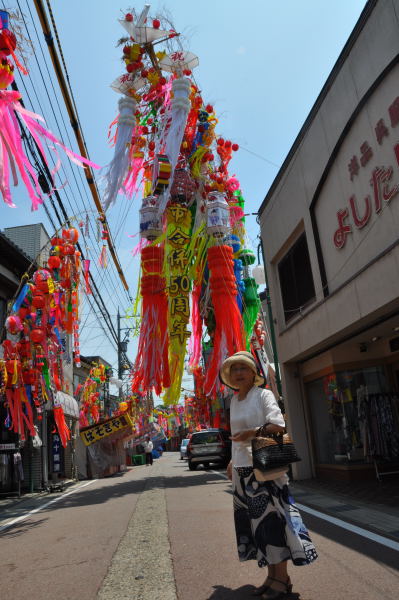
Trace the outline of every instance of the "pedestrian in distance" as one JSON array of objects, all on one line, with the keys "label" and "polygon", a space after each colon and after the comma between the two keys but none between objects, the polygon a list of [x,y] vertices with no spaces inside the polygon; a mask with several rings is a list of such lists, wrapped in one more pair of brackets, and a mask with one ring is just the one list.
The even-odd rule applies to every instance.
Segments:
[{"label": "pedestrian in distance", "polygon": [[286,470],[256,477],[253,469],[251,441],[261,427],[263,435],[283,432],[285,428],[284,418],[273,393],[269,390],[260,388],[265,382],[264,378],[259,374],[256,361],[249,352],[241,351],[236,353],[225,360],[220,371],[221,380],[236,392],[231,400],[230,419],[232,438],[232,459],[227,469],[227,474],[233,485],[233,505],[238,554],[240,561],[257,560],[259,567],[267,566],[268,574],[262,585],[254,590],[253,594],[267,600],[281,600],[299,597],[292,593],[292,586],[288,571],[288,560],[297,566],[311,564],[317,557],[317,553],[290,494]]},{"label": "pedestrian in distance", "polygon": [[153,444],[151,440],[149,435],[147,435],[143,444],[146,460],[146,466],[149,466],[153,464],[153,457],[152,452],[153,448]]}]

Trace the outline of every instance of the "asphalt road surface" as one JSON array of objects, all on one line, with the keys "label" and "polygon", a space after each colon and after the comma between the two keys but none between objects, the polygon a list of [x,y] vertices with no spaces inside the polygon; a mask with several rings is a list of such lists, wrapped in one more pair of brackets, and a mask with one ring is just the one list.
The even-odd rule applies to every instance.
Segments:
[{"label": "asphalt road surface", "polygon": [[[178,453],[167,453],[150,467],[143,466],[131,468],[128,472],[105,479],[78,483],[63,494],[41,497],[35,501],[32,513],[25,510],[4,516],[0,524],[0,597],[9,600],[171,600],[250,600],[254,585],[259,585],[265,577],[265,569],[259,569],[254,561],[239,563],[236,552],[232,511],[231,487],[222,469],[189,471],[185,461],[180,461]],[[319,553],[319,559],[308,567],[290,567],[294,590],[301,592],[301,600],[397,600],[399,587],[399,552],[316,517],[302,513]]]}]

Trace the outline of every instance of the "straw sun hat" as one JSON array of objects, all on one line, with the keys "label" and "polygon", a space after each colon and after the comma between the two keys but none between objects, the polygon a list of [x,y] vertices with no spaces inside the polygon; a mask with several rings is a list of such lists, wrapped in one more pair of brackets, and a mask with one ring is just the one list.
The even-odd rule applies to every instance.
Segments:
[{"label": "straw sun hat", "polygon": [[230,375],[230,369],[233,364],[239,363],[243,363],[250,367],[253,371],[255,375],[254,386],[260,386],[264,384],[265,380],[263,376],[259,374],[257,364],[250,352],[244,351],[240,351],[229,357],[224,361],[220,370],[220,378],[223,383],[233,389],[237,389],[231,384]]}]

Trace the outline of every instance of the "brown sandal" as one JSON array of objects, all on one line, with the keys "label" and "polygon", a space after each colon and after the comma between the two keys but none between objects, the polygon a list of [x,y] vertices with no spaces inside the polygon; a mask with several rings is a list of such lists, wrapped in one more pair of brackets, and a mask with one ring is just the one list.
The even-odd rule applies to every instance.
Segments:
[{"label": "brown sandal", "polygon": [[275,581],[285,586],[285,590],[277,590],[269,586],[267,588],[262,595],[262,600],[281,600],[291,598],[294,600],[294,598],[299,598],[299,594],[292,594],[292,584],[289,576],[286,581],[283,581],[270,577],[269,578],[271,581]]}]

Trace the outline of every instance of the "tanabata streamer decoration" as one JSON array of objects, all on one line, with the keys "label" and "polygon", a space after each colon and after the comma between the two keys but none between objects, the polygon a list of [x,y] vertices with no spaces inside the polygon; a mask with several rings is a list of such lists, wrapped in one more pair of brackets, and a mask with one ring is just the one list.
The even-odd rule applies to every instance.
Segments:
[{"label": "tanabata streamer decoration", "polygon": [[80,403],[80,408],[79,423],[80,427],[86,427],[92,424],[98,423],[100,419],[100,394],[101,386],[106,382],[106,366],[102,363],[95,363],[94,362],[89,374],[84,383],[79,389],[75,390],[75,397],[77,397]]},{"label": "tanabata streamer decoration", "polygon": [[166,280],[163,274],[163,266],[164,254],[162,246],[149,245],[142,249],[141,256],[141,267],[142,271],[141,284],[142,306],[142,325],[140,332],[138,350],[133,372],[132,387],[133,393],[142,389],[147,390],[153,387],[159,396],[164,388],[169,388],[170,382],[168,355],[168,329],[167,325],[168,305],[166,290]]},{"label": "tanabata streamer decoration", "polygon": [[[8,28],[8,20],[6,11],[1,11],[0,18],[0,191],[5,202],[11,207],[15,207],[12,200],[10,185],[10,179],[15,187],[18,183],[18,172],[25,185],[32,204],[32,210],[37,210],[39,204],[43,203],[43,198],[37,175],[24,150],[21,137],[21,132],[26,129],[30,134],[36,143],[47,163],[45,144],[50,143],[64,150],[70,160],[81,167],[87,165],[98,168],[96,164],[74,153],[65,146],[39,122],[44,123],[44,119],[39,115],[25,109],[20,102],[21,97],[20,92],[6,89],[13,81],[14,64],[8,59],[11,54],[16,65],[23,74],[27,74],[27,72],[18,61],[15,54],[17,47],[17,40],[15,36]],[[57,167],[52,172],[53,177],[59,167]]]},{"label": "tanabata streamer decoration", "polygon": [[[124,122],[124,102],[120,101],[119,114],[110,127],[117,129],[111,137],[115,152],[106,177],[106,203],[110,210],[121,193],[131,197],[140,188],[143,198],[140,216],[141,283],[138,297],[142,299],[139,347],[132,376],[133,390],[144,398],[148,391],[164,391],[163,403],[172,406],[179,402],[188,338],[189,368],[194,378],[196,390],[203,389],[195,407],[196,426],[200,426],[200,419],[209,424],[222,422],[217,395],[222,392],[218,376],[219,366],[228,354],[251,346],[251,336],[259,309],[256,286],[251,277],[251,250],[247,246],[244,213],[244,200],[237,177],[229,172],[231,161],[239,146],[217,133],[218,120],[214,106],[204,101],[202,93],[192,77],[192,70],[199,64],[196,55],[186,51],[170,20],[160,15],[150,16],[150,6],[146,5],[142,12],[128,11],[120,21],[128,35],[120,41],[125,72],[113,82],[111,87],[126,99],[131,99],[128,120]],[[167,302],[168,310],[166,336],[163,313]],[[149,272],[150,256],[156,257]],[[166,366],[166,345],[168,354],[168,370]]]},{"label": "tanabata streamer decoration", "polygon": [[2,398],[7,411],[6,426],[25,440],[27,435],[36,436],[35,421],[41,421],[44,406],[48,401],[53,406],[55,422],[63,445],[71,438],[64,418],[62,406],[56,403],[57,391],[70,391],[64,375],[64,365],[72,360],[68,349],[73,346],[73,359],[76,365],[80,366],[79,343],[79,299],[78,294],[81,267],[80,254],[75,248],[80,233],[75,228],[63,229],[60,236],[54,236],[50,241],[50,255],[47,261],[47,268],[40,268],[33,272],[31,278],[25,277],[5,323],[7,337],[3,342],[4,360],[0,361],[3,373],[7,375],[4,394]]},{"label": "tanabata streamer decoration", "polygon": [[191,285],[188,273],[188,258],[187,249],[190,238],[192,216],[190,210],[179,204],[172,204],[167,209],[166,266],[169,303],[168,325],[170,342],[169,351],[169,366],[171,381],[171,386],[166,392],[165,403],[173,403],[175,398],[179,397],[183,372],[186,347],[186,342],[190,335],[187,327],[190,315],[189,294]]}]

